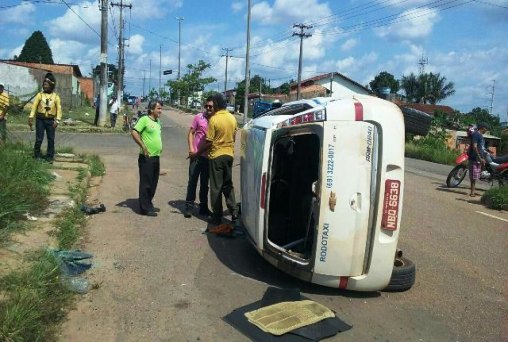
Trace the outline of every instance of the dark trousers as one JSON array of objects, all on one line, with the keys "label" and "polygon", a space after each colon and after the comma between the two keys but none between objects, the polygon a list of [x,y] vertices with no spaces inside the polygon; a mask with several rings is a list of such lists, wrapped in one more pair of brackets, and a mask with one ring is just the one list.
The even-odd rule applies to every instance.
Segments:
[{"label": "dark trousers", "polygon": [[158,182],[160,169],[160,164],[159,157],[146,157],[143,155],[139,155],[138,159],[139,177],[140,177],[139,184],[139,204],[141,213],[145,213],[154,209],[152,201],[155,194]]},{"label": "dark trousers", "polygon": [[111,127],[114,128],[116,124],[117,116],[117,114],[115,113],[110,113],[110,119]]},{"label": "dark trousers", "polygon": [[53,126],[54,122],[54,118],[43,118],[37,117],[36,120],[35,131],[36,129],[36,137],[34,147],[34,158],[42,158],[41,150],[41,146],[44,139],[44,135],[46,132],[47,142],[47,148],[46,159],[50,160],[54,160],[54,153],[55,129]]},{"label": "dark trousers", "polygon": [[209,166],[209,161],[207,157],[200,156],[190,160],[189,167],[189,178],[187,188],[186,202],[189,204],[194,202],[196,198],[196,191],[198,182],[198,178],[200,182],[199,197],[200,207],[208,209],[208,196]]},{"label": "dark trousers", "polygon": [[97,105],[95,111],[94,126],[98,126],[99,116],[99,108]]},{"label": "dark trousers", "polygon": [[8,122],[4,119],[0,119],[0,139],[4,144],[6,141],[7,131],[6,122]]},{"label": "dark trousers", "polygon": [[219,218],[223,216],[222,195],[223,193],[225,198],[227,207],[233,215],[237,216],[234,189],[232,179],[232,171],[233,157],[227,155],[223,155],[209,160],[210,168],[210,199],[214,218]]}]

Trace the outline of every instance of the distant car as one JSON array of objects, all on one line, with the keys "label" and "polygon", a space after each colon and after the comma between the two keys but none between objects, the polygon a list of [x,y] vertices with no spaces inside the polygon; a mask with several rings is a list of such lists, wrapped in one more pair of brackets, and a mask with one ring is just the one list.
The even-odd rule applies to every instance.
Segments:
[{"label": "distant car", "polygon": [[226,108],[230,113],[234,113],[235,111],[235,106],[231,104],[227,104]]},{"label": "distant car", "polygon": [[134,105],[136,102],[137,97],[135,96],[128,96],[127,101],[128,104],[130,105]]}]

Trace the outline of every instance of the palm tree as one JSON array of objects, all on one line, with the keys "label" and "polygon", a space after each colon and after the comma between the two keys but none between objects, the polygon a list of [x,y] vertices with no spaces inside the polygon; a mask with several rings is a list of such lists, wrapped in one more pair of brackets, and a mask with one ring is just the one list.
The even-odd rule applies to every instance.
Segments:
[{"label": "palm tree", "polygon": [[447,79],[439,74],[427,73],[429,74],[421,74],[417,77],[412,73],[408,76],[403,76],[401,82],[401,88],[405,91],[407,100],[408,102],[429,104],[435,104],[455,93],[453,81],[446,83]]}]

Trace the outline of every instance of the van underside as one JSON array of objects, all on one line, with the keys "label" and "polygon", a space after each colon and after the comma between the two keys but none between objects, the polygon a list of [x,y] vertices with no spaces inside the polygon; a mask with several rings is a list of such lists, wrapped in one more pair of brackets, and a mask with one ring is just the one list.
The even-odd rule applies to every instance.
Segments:
[{"label": "van underside", "polygon": [[304,132],[291,132],[276,139],[273,145],[270,172],[270,181],[268,185],[268,194],[269,198],[267,210],[268,227],[267,232],[268,245],[274,249],[299,259],[305,264],[312,258],[315,241],[315,233],[319,210],[319,183],[321,147],[320,136],[308,130]]}]

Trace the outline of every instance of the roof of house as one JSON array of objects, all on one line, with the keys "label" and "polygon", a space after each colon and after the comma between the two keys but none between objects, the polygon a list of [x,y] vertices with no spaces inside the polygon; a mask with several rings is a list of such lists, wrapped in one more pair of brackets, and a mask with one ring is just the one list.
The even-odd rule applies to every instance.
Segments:
[{"label": "roof of house", "polygon": [[2,62],[15,65],[23,66],[35,69],[40,69],[57,73],[64,74],[68,74],[73,75],[77,77],[82,77],[82,75],[78,65],[64,64],[48,64],[36,63],[24,62],[8,60],[4,60],[0,61]]},{"label": "roof of house", "polygon": [[[311,85],[304,87],[301,88],[301,93],[319,92],[328,91],[328,89],[318,84],[314,84],[312,85]],[[291,88],[290,93],[296,93],[297,91],[297,89],[292,89]]]},{"label": "roof of house", "polygon": [[[355,81],[338,72],[334,72],[332,73],[328,73],[315,76],[301,81],[301,85],[308,83],[313,83],[320,80],[325,79],[329,79],[333,74],[333,77],[338,77],[343,79],[365,90],[366,92],[371,93],[369,89]],[[297,82],[290,84],[291,89],[295,87],[297,87]]]}]

